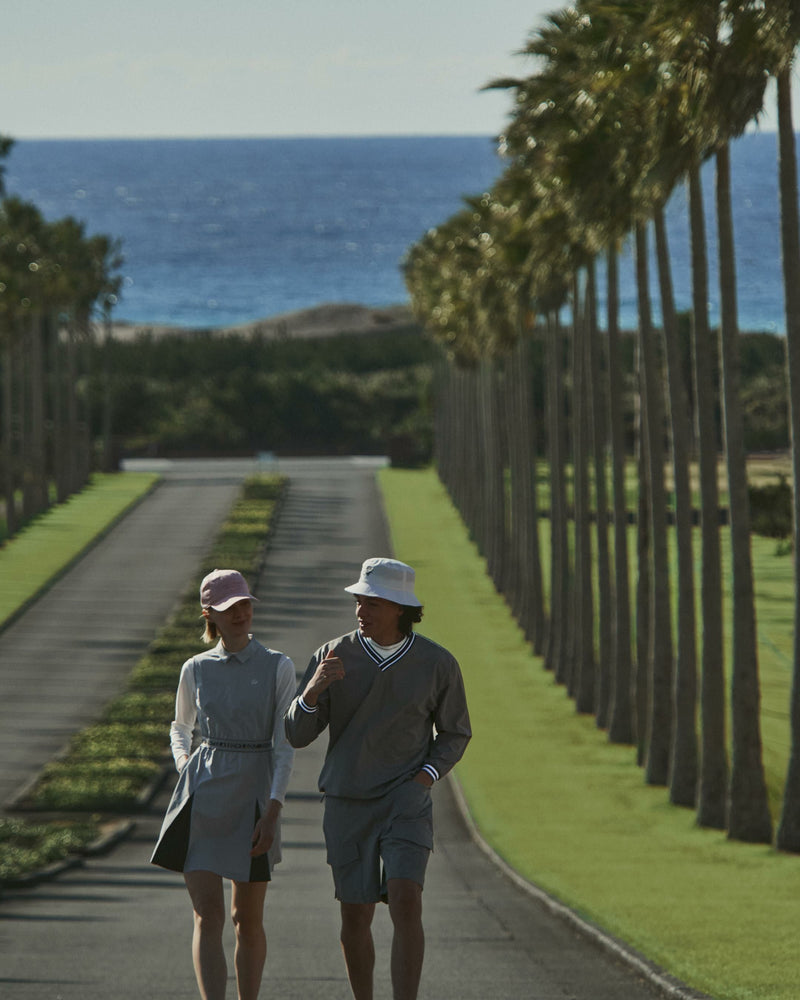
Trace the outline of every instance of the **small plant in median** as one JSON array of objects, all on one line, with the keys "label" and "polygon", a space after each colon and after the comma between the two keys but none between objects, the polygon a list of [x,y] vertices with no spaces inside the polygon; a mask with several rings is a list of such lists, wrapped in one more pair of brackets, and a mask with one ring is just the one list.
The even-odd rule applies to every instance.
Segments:
[{"label": "small plant in median", "polygon": [[56,822],[29,823],[17,818],[0,825],[3,862],[0,871],[0,881],[9,880],[82,849],[99,834],[100,813],[134,812],[150,787],[161,777],[169,757],[167,734],[174,711],[175,688],[182,663],[197,651],[202,631],[197,598],[201,577],[218,566],[235,566],[254,582],[261,571],[271,525],[286,481],[282,476],[267,476],[245,481],[242,491],[183,600],[131,672],[127,690],[109,704],[99,722],[74,735],[64,756],[48,765],[20,808],[29,812],[85,813],[80,823],[62,817]]}]

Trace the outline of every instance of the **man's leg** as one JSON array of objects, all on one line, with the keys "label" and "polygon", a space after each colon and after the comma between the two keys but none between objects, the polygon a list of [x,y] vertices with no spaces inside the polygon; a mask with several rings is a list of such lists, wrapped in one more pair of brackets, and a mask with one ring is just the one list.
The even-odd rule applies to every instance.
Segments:
[{"label": "man's leg", "polygon": [[375,960],[374,944],[371,931],[371,926],[376,904],[341,903],[341,933],[340,938],[350,984],[354,1000],[373,1000],[373,975]]},{"label": "man's leg", "polygon": [[409,879],[394,878],[387,881],[389,911],[393,924],[393,936],[391,960],[391,974],[394,1000],[416,1000],[420,981],[424,955],[424,934],[422,922],[422,885]]}]

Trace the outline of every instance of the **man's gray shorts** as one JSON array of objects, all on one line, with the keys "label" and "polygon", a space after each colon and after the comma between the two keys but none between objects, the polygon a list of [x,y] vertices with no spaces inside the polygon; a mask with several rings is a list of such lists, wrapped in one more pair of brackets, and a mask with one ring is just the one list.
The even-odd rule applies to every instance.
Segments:
[{"label": "man's gray shorts", "polygon": [[430,790],[418,782],[409,779],[380,798],[360,800],[326,795],[323,825],[327,850],[327,859],[333,873],[336,899],[346,903],[373,903],[387,899],[387,881],[394,878],[409,879],[423,886],[428,859],[433,846],[432,803]]}]

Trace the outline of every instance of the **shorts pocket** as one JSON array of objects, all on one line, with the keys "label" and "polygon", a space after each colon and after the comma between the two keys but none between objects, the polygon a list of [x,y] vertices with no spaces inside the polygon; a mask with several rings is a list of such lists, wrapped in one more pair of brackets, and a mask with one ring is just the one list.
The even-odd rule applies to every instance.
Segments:
[{"label": "shorts pocket", "polygon": [[427,787],[416,781],[411,780],[405,782],[396,789],[390,825],[390,839],[409,842],[429,849],[433,849],[433,806],[430,791]]}]

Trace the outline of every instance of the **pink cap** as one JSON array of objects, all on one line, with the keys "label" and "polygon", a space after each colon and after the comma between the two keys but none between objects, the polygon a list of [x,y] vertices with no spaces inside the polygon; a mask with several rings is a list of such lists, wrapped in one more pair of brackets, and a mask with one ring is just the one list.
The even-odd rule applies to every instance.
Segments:
[{"label": "pink cap", "polygon": [[217,611],[223,611],[242,600],[248,600],[255,601],[256,599],[250,592],[247,584],[242,574],[234,570],[222,570],[216,569],[203,579],[200,589],[200,597],[201,605],[205,608],[211,608]]}]

